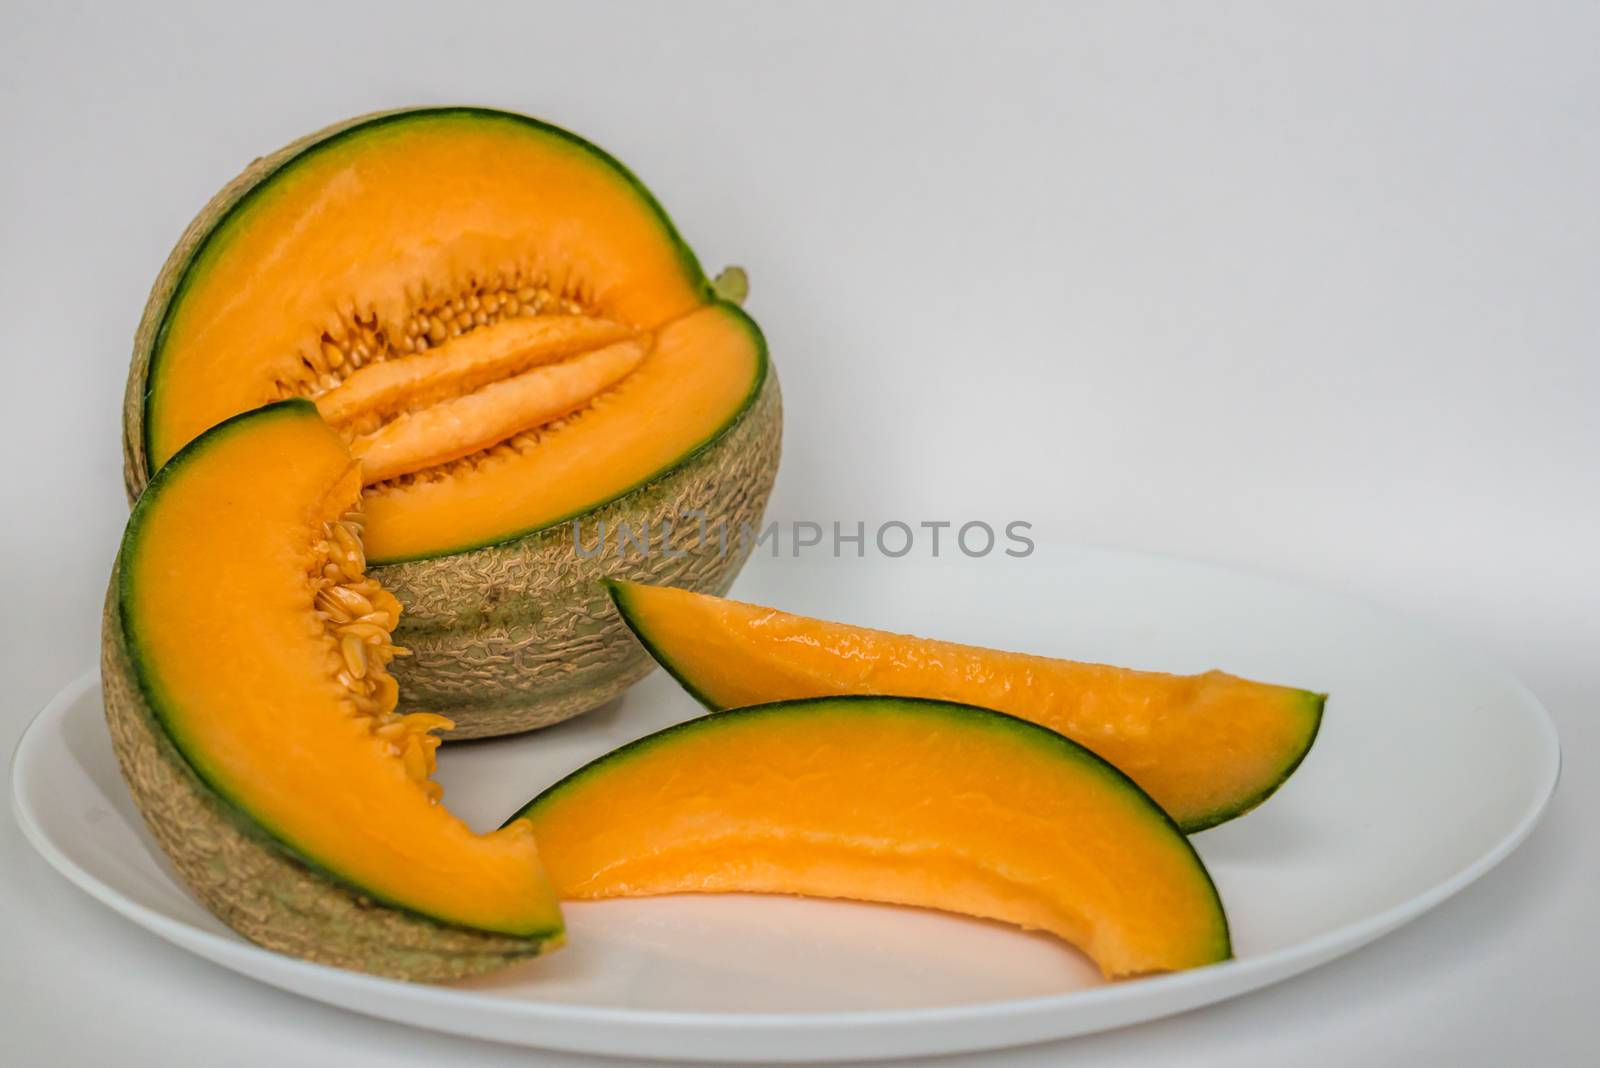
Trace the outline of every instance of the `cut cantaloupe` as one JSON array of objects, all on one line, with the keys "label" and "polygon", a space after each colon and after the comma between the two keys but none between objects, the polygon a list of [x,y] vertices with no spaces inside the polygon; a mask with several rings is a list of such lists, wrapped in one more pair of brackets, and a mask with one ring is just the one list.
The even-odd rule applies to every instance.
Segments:
[{"label": "cut cantaloupe", "polygon": [[1172,675],[992,650],[834,623],[678,589],[620,582],[611,584],[613,598],[625,621],[653,656],[707,707],[716,710],[798,698],[848,694],[888,694],[962,702],[1002,711],[1049,727],[1094,750],[1139,783],[1187,831],[1194,832],[1242,815],[1266,800],[1291,774],[1309,751],[1319,726],[1326,695],[1242,679],[1216,670],[1197,676]]},{"label": "cut cantaloupe", "polygon": [[760,328],[729,298],[743,296],[742,274],[712,283],[653,195],[611,155],[575,134],[527,116],[476,107],[431,107],[360,116],[263,155],[213,197],[183,234],[156,280],[135,337],[124,404],[124,479],[131,500],[186,442],[226,418],[287,397],[311,399],[362,463],[365,548],[376,577],[409,606],[398,635],[416,653],[393,671],[407,703],[451,707],[459,737],[484,737],[539,728],[605,703],[651,669],[647,659],[606,609],[598,578],[622,577],[709,589],[724,589],[749,551],[703,544],[671,557],[597,553],[575,560],[570,522],[596,529],[662,530],[689,512],[732,530],[758,526],[780,455],[781,398]]},{"label": "cut cantaloupe", "polygon": [[942,909],[1051,932],[1080,947],[1110,978],[1181,969],[1227,960],[1231,953],[1226,917],[1206,869],[1178,827],[1129,779],[1075,742],[1026,721],[970,706],[896,698],[845,697],[772,704],[694,720],[636,741],[580,769],[540,795],[507,823],[531,825],[553,884],[562,898],[584,899],[694,892],[760,892],[864,900]]},{"label": "cut cantaloupe", "polygon": [[[719,431],[728,411],[747,407],[763,373],[759,337],[736,309],[713,304],[662,328],[646,343],[630,340],[613,341],[573,360],[536,367],[454,402],[460,404],[535,376],[560,373],[565,367],[611,352],[632,369],[576,418],[561,426],[542,430],[536,447],[477,463],[467,477],[397,479],[364,496],[374,559],[388,560],[425,557],[443,543],[482,544],[504,532],[523,529],[533,518],[538,526],[582,515],[597,501],[596,487],[610,487],[609,494],[637,487],[614,480],[620,471],[639,479],[668,467]],[[738,485],[740,465],[735,457],[716,462],[730,488]],[[418,418],[431,417],[452,407],[448,403],[419,413]],[[570,552],[570,534],[561,547]]]},{"label": "cut cantaloupe", "polygon": [[[660,381],[616,389],[630,378],[668,379],[646,358],[658,334],[710,307],[743,318],[719,297],[665,214],[637,179],[599,148],[563,130],[524,116],[478,108],[435,108],[366,117],[314,135],[253,167],[200,215],[158,283],[137,342],[127,401],[127,478],[135,490],[186,442],[226,417],[290,395],[313,398],[366,462],[367,496],[392,498],[374,522],[374,561],[423,556],[438,556],[511,539],[603,503],[667,470],[736,422],[751,406],[767,369],[758,333],[746,319],[729,329],[692,331],[693,386],[665,419],[650,399]],[[612,464],[585,470],[574,485],[539,461],[514,474],[537,485],[512,509],[479,511],[483,482],[547,448],[548,439],[602,437],[613,424],[654,419],[655,450],[613,450]],[[611,410],[611,420],[550,425],[598,403]],[[426,495],[403,493],[412,475],[436,486]],[[571,503],[565,512],[541,506],[541,493]],[[414,518],[430,531],[426,541],[411,533]]]},{"label": "cut cantaloupe", "polygon": [[395,714],[396,687],[385,668],[398,651],[389,640],[401,605],[363,571],[357,462],[308,401],[289,401],[228,420],[188,445],[158,473],[131,515],[111,589],[103,642],[106,710],[126,777],[154,833],[197,894],[225,920],[258,942],[318,960],[406,978],[440,978],[476,973],[536,954],[561,940],[561,917],[526,825],[479,836],[445,808],[430,777],[443,716]]}]

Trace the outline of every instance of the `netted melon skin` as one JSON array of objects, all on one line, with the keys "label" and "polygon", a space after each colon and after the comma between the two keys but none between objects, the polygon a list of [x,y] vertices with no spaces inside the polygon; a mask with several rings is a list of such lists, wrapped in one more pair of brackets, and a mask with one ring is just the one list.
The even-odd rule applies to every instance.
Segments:
[{"label": "netted melon skin", "polygon": [[[779,463],[782,427],[781,396],[775,372],[769,362],[756,398],[730,429],[668,473],[585,515],[579,523],[583,545],[593,551],[602,522],[608,539],[605,553],[587,558],[576,549],[572,522],[559,524],[511,542],[444,557],[373,567],[371,573],[405,605],[394,639],[413,653],[390,666],[399,684],[401,708],[438,711],[457,723],[445,741],[492,737],[545,727],[593,709],[619,695],[656,666],[616,613],[601,580],[612,578],[676,586],[703,592],[725,594],[752,549],[754,538],[740,538],[740,531],[758,532]],[[648,523],[650,552],[618,551],[614,533],[624,521],[636,533]],[[671,521],[676,557],[662,552],[660,530]],[[696,512],[706,516],[706,536],[702,539]],[[725,552],[718,526],[727,532]]]},{"label": "netted melon skin", "polygon": [[448,926],[378,902],[302,863],[199,778],[162,729],[141,690],[127,651],[118,600],[120,569],[112,577],[103,618],[101,673],[104,709],[116,757],[135,802],[148,827],[178,875],[205,907],[253,943],[306,960],[396,979],[437,982],[485,974],[530,959],[560,944],[561,938],[518,938]]}]

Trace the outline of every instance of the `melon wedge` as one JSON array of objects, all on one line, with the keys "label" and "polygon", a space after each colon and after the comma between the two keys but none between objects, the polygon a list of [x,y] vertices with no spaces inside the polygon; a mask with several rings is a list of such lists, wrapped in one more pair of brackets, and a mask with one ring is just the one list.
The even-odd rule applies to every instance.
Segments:
[{"label": "melon wedge", "polygon": [[1310,691],[1246,680],[1215,670],[1194,677],[1142,671],[981,648],[856,627],[672,588],[617,581],[609,586],[621,616],[653,657],[710,710],[826,695],[887,694],[961,702],[1001,711],[1048,727],[1092,749],[1132,778],[1189,833],[1236,818],[1264,802],[1300,765],[1317,735],[1326,696]]},{"label": "melon wedge", "polygon": [[1009,716],[964,705],[899,698],[845,697],[771,704],[689,721],[627,745],[578,770],[534,799],[509,822],[530,824],[554,887],[564,899],[589,899],[694,892],[755,892],[864,900],[940,909],[1050,932],[1078,947],[1110,978],[1184,969],[1229,959],[1228,922],[1209,875],[1183,833],[1132,781],[1081,746],[1051,731]]},{"label": "melon wedge", "polygon": [[439,803],[440,789],[430,778],[442,715],[396,713],[396,687],[386,665],[399,651],[389,639],[402,607],[362,569],[359,464],[310,402],[296,399],[235,417],[198,436],[159,471],[132,511],[109,590],[102,645],[105,710],[119,764],[152,833],[195,894],[223,920],[259,944],[320,962],[406,979],[445,979],[487,972],[537,955],[562,942],[562,918],[526,826],[479,835]]}]

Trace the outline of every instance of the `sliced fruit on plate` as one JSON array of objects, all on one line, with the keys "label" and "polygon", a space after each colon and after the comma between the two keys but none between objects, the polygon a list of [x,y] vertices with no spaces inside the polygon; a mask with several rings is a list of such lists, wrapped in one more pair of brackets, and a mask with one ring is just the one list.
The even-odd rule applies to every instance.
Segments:
[{"label": "sliced fruit on plate", "polygon": [[1189,833],[1241,816],[1263,802],[1288,778],[1309,751],[1320,724],[1326,695],[1243,679],[1218,671],[1187,677],[966,646],[830,622],[678,589],[618,581],[610,587],[620,614],[651,654],[694,696],[712,710],[824,695],[889,694],[962,702],[998,710],[1047,726],[1094,750],[1137,782]]},{"label": "sliced fruit on plate", "polygon": [[577,554],[572,520],[581,519],[584,546],[625,522],[634,533],[695,526],[687,511],[734,531],[758,523],[777,468],[781,418],[778,388],[760,329],[722,293],[738,295],[739,285],[714,286],[650,192],[613,157],[573,134],[524,116],[478,108],[424,108],[362,117],[313,134],[255,162],[207,205],[174,249],[152,292],[136,338],[124,409],[124,473],[130,497],[190,439],[222,419],[289,396],[311,398],[362,461],[368,554],[378,576],[410,608],[399,635],[416,655],[395,669],[407,702],[451,707],[462,738],[509,733],[548,724],[608,701],[651,666],[610,612],[596,580],[609,575],[711,590],[726,589],[749,546],[676,538],[673,552]]},{"label": "sliced fruit on plate", "polygon": [[316,961],[408,979],[444,979],[484,972],[539,954],[562,940],[562,918],[526,824],[479,836],[439,803],[440,790],[430,778],[441,715],[396,715],[396,685],[387,671],[400,604],[363,570],[359,466],[310,401],[282,402],[226,421],[189,443],[158,473],[133,510],[108,592],[102,647],[103,698],[116,753],[137,805],[173,865],[205,905],[245,936],[263,945]]},{"label": "sliced fruit on plate", "polygon": [[1183,969],[1230,958],[1229,933],[1220,900],[1199,856],[1171,819],[1128,778],[1087,750],[1059,734],[1011,716],[963,705],[901,698],[843,697],[770,704],[690,721],[633,742],[579,769],[531,801],[506,826],[531,825],[555,889],[564,898],[585,899],[692,892],[761,892],[855,899],[943,909],[1051,932],[1079,947],[1110,977]]}]

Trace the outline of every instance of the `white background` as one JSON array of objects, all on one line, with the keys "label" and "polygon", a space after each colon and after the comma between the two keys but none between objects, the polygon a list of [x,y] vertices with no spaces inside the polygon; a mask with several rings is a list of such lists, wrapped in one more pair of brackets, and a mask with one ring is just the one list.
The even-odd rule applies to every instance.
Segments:
[{"label": "white background", "polygon": [[[1552,708],[1567,748],[1564,782],[1545,824],[1503,867],[1438,911],[1368,950],[1265,993],[1176,1019],[1057,1046],[941,1062],[950,1065],[1231,1065],[1584,1064],[1600,1054],[1594,1010],[1600,735],[1600,161],[1600,8],[1574,4],[909,5],[299,4],[133,8],[7,3],[0,14],[0,351],[9,371],[0,400],[3,502],[0,746],[8,751],[33,711],[94,659],[102,589],[123,519],[117,425],[127,352],[148,284],[189,216],[252,157],[332,120],[397,103],[480,102],[529,111],[577,129],[617,153],[653,187],[709,267],[743,262],[786,389],[786,454],[772,513],[780,519],[1030,519],[1039,538],[1111,544],[1239,565],[1352,592],[1455,633],[1517,672]],[[22,1064],[599,1065],[382,1025],[260,987],[185,955],[94,906],[29,852],[12,821],[0,819],[0,1060]]]}]

